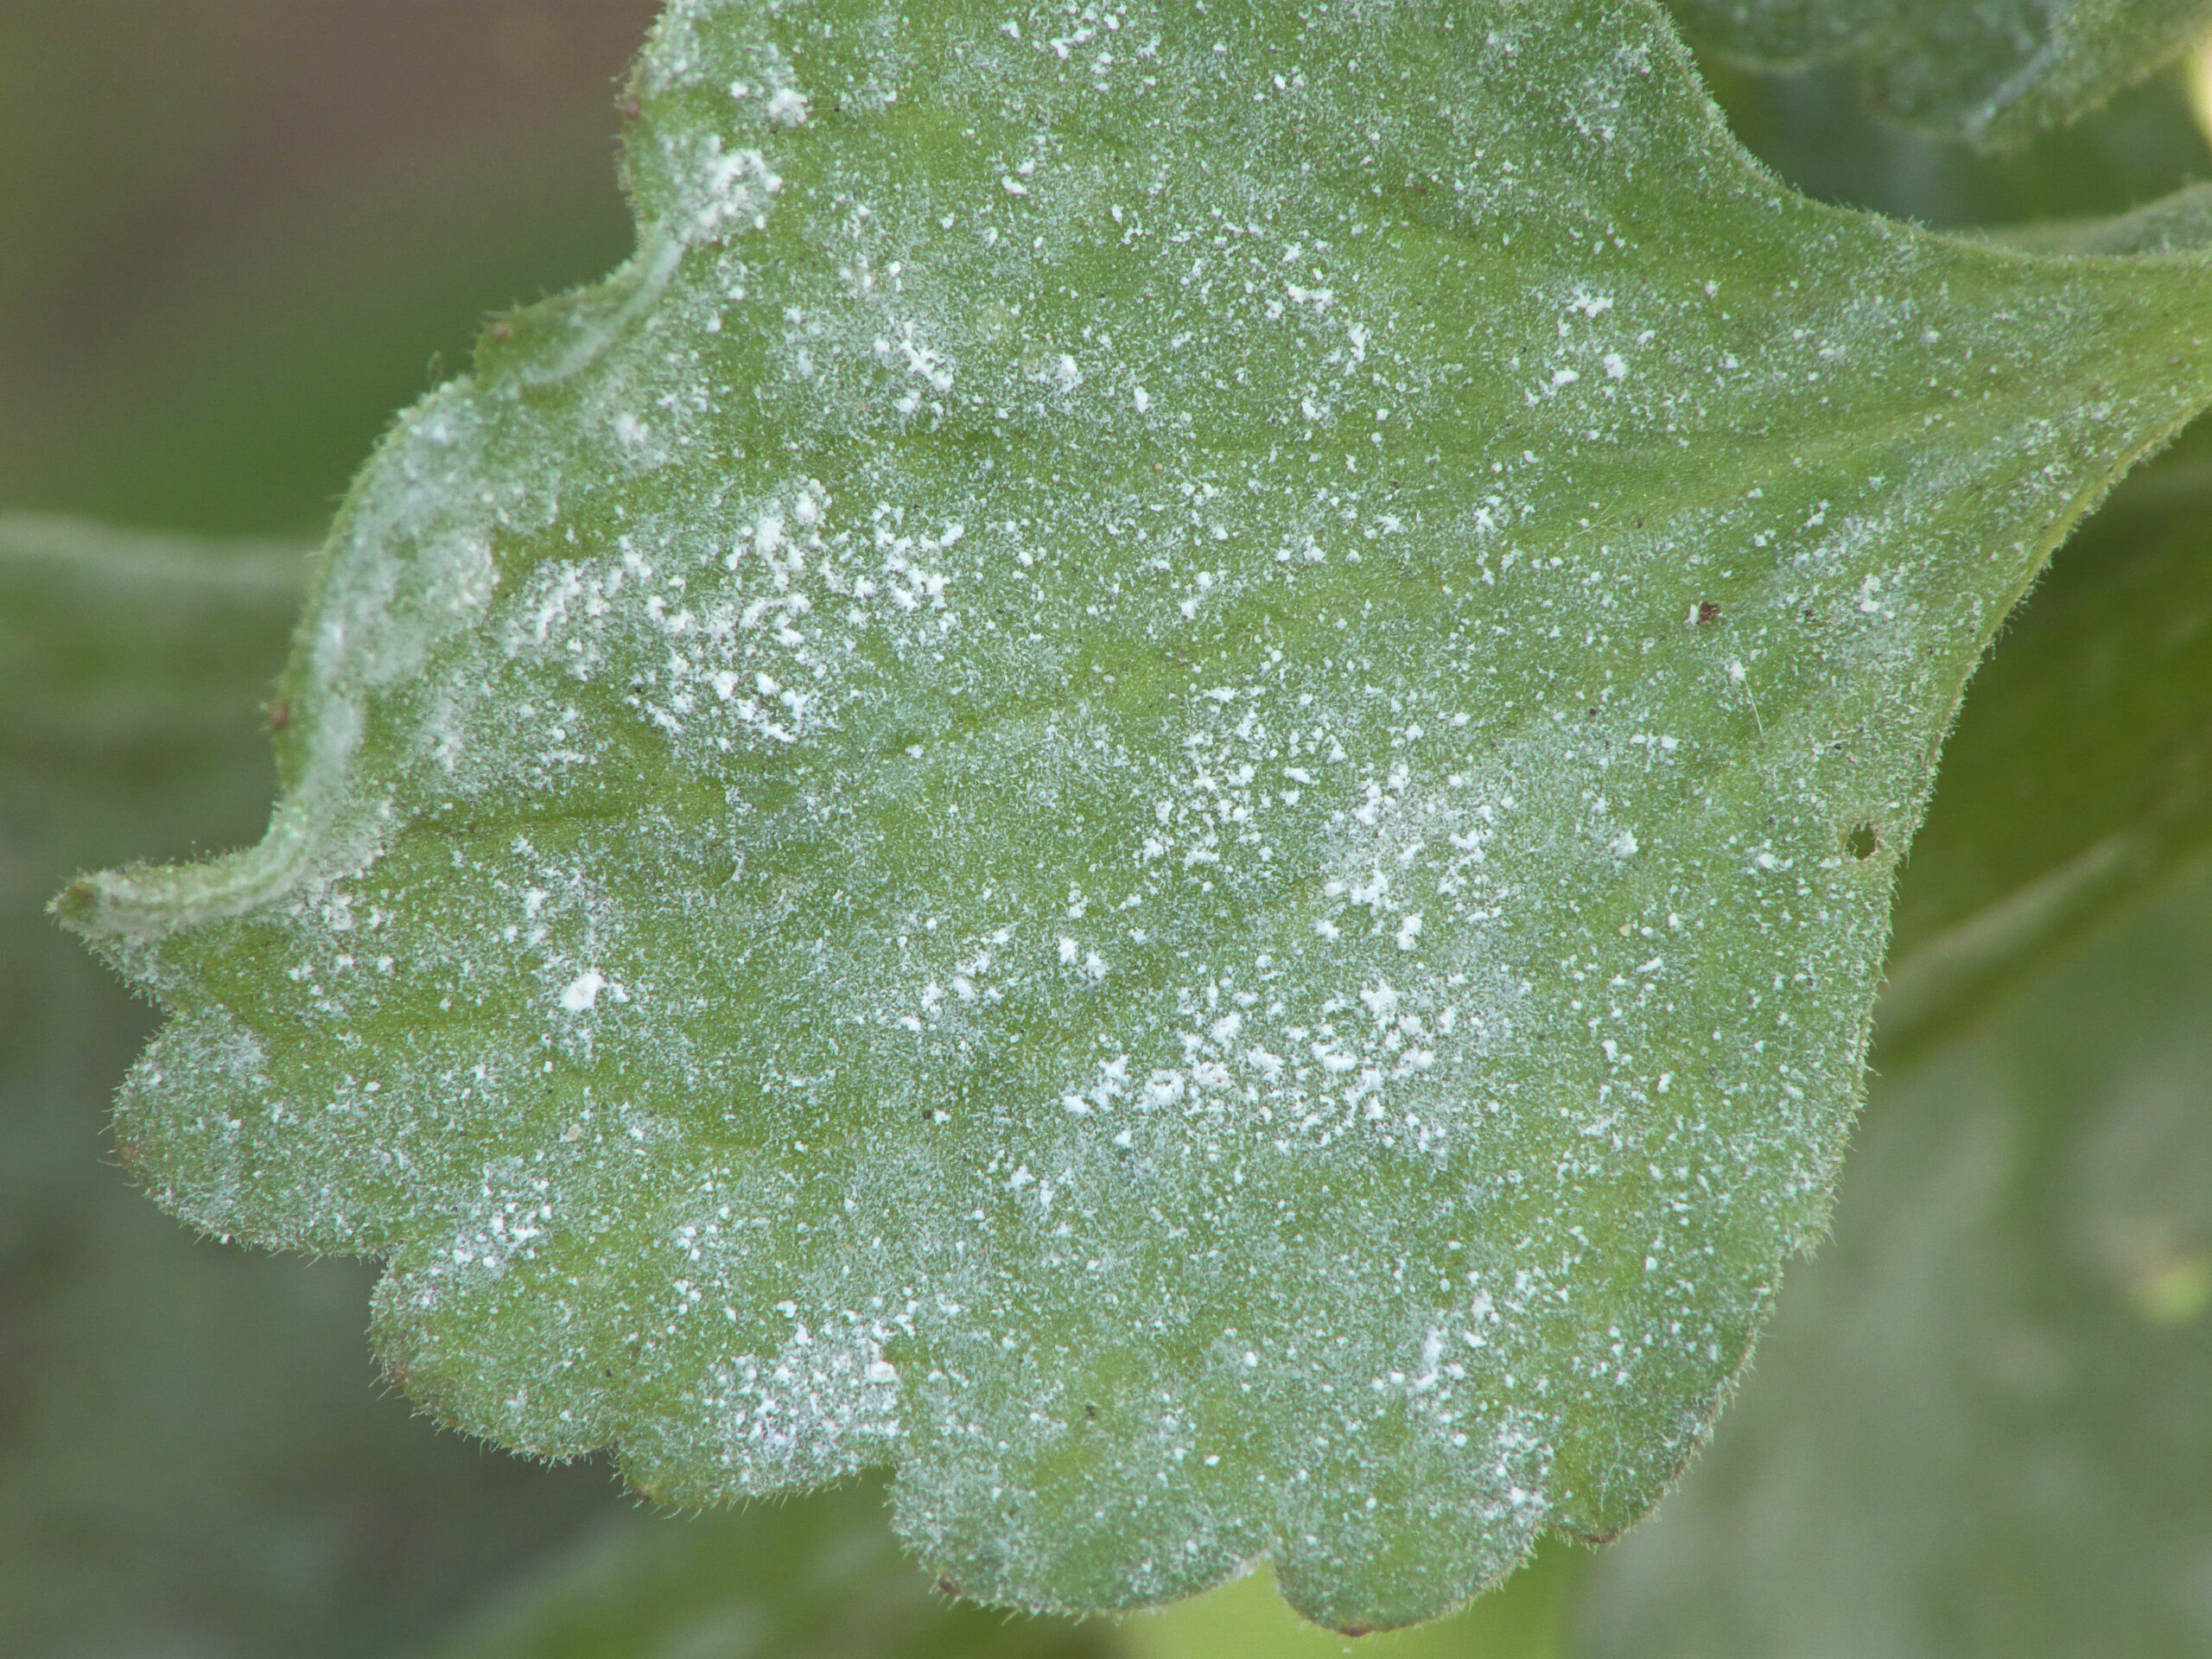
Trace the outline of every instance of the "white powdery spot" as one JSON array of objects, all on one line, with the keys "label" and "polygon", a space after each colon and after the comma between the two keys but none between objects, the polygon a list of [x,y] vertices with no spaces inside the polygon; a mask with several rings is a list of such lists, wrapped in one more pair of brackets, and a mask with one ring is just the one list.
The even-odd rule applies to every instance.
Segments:
[{"label": "white powdery spot", "polygon": [[758,149],[725,150],[720,134],[693,134],[663,138],[664,160],[676,199],[663,224],[681,243],[695,245],[714,239],[729,228],[760,229],[771,200],[783,184]]},{"label": "white powdery spot", "polygon": [[597,968],[587,969],[560,992],[559,1001],[563,1007],[572,1013],[580,1013],[590,1010],[595,1006],[601,992],[608,987],[609,982]]},{"label": "white powdery spot", "polygon": [[1428,1324],[1409,1363],[1373,1378],[1370,1386],[1377,1396],[1394,1396],[1444,1445],[1465,1460],[1476,1492],[1476,1509],[1485,1522],[1491,1572],[1505,1572],[1533,1546],[1549,1514],[1548,1484],[1554,1459],[1552,1424],[1542,1415],[1517,1407],[1495,1405],[1497,1393],[1512,1389],[1512,1379],[1491,1368],[1498,1363],[1489,1344],[1497,1319],[1486,1298],[1477,1298],[1473,1329],[1460,1328],[1454,1341],[1452,1325],[1465,1315],[1444,1314]]},{"label": "white powdery spot", "polygon": [[899,1373],[884,1354],[891,1327],[846,1315],[836,1325],[813,1331],[802,1320],[772,1358],[745,1355],[718,1367],[713,1392],[704,1402],[720,1415],[723,1459],[753,1491],[835,1478],[882,1457],[900,1432]]},{"label": "white powdery spot", "polygon": [[1509,1522],[1514,1534],[1532,1546],[1549,1510],[1546,1487],[1554,1459],[1551,1447],[1537,1421],[1524,1412],[1509,1410],[1502,1414],[1490,1441],[1491,1469],[1498,1495],[1491,1518]]},{"label": "white powdery spot", "polygon": [[875,353],[881,361],[900,366],[928,385],[931,390],[941,395],[950,392],[954,385],[955,371],[940,353],[922,344],[917,338],[917,327],[912,321],[901,324],[900,338],[895,342],[885,337],[875,341]]}]

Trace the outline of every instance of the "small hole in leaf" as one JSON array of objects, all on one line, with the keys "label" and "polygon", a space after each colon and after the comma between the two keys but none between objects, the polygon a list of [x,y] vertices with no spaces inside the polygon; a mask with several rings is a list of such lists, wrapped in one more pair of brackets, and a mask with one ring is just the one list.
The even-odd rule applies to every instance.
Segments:
[{"label": "small hole in leaf", "polygon": [[1863,821],[1853,826],[1845,836],[1844,846],[1852,857],[1862,861],[1872,856],[1879,844],[1878,832],[1872,823]]}]

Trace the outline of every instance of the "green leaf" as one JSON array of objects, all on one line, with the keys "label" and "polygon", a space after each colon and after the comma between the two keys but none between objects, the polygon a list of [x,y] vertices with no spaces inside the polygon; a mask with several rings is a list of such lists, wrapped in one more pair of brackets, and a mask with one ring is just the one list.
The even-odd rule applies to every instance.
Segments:
[{"label": "green leaf", "polygon": [[376,1653],[420,1637],[499,1574],[613,1497],[596,1471],[534,1469],[428,1431],[397,1397],[378,1398],[359,1332],[370,1274],[358,1265],[250,1255],[191,1238],[153,1212],[116,1172],[105,1124],[108,1094],[149,1032],[149,1014],[43,913],[46,897],[84,861],[188,854],[252,833],[272,784],[259,704],[280,662],[308,569],[303,549],[207,543],[0,513],[0,1651],[12,1656],[203,1653],[267,1659]]},{"label": "green leaf", "polygon": [[88,879],[60,909],[173,1013],[119,1106],[151,1187],[181,1216],[264,1244],[386,1255],[374,1323],[396,1376],[446,1421],[552,1458],[612,1445],[640,1490],[674,1503],[718,1502],[893,1465],[895,1518],[931,1572],[986,1601],[1074,1610],[1173,1599],[1267,1555],[1294,1606],[1344,1630],[1427,1618],[1497,1580],[1548,1531],[1605,1537],[1642,1514],[1700,1439],[1769,1300],[1781,1257],[1818,1236],[1858,1084],[1891,878],[1962,682],[2006,608],[2087,502],[2207,398],[2205,261],[2038,258],[1950,243],[1787,195],[1727,139],[1662,18],[1646,5],[1418,6],[1377,16],[1132,9],[1095,22],[955,3],[918,15],[846,0],[807,8],[678,4],[647,47],[626,149],[641,248],[607,286],[503,321],[465,380],[405,416],[350,496],[283,690],[282,799],[261,846],[207,864]]},{"label": "green leaf", "polygon": [[2173,448],[2126,481],[2061,556],[1976,679],[1946,750],[1943,774],[1898,894],[1891,959],[1878,1015],[1881,1065],[1905,1065],[2012,984],[2040,970],[2053,956],[2161,889],[2212,848],[2212,426],[2197,422]]},{"label": "green leaf", "polygon": [[1675,13],[1700,47],[1738,62],[1769,68],[1792,68],[1822,60],[1857,59],[1867,102],[1897,118],[1986,146],[2006,149],[2078,117],[2171,60],[2212,29],[2212,6],[2204,0],[1672,0]]},{"label": "green leaf", "polygon": [[1976,1037],[1873,1096],[1844,1183],[1833,1245],[1791,1279],[1749,1381],[1717,1440],[1657,1514],[1592,1573],[1587,1649],[1592,1656],[1853,1655],[1866,1659],[2198,1653],[2212,1630],[2203,1567],[2212,1544],[2212,887],[2202,877],[2034,988]]},{"label": "green leaf", "polygon": [[874,1479],[792,1501],[682,1519],[634,1512],[608,1517],[571,1548],[551,1556],[434,1652],[435,1659],[676,1659],[690,1655],[745,1656],[745,1659],[1096,1659],[1119,1650],[1108,1626],[1005,1616],[946,1601],[900,1550],[884,1522],[881,1484]]}]

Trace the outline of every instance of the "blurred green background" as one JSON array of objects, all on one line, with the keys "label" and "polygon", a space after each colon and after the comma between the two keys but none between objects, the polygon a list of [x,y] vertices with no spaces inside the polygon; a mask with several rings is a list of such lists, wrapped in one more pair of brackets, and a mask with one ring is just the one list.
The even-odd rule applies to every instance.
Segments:
[{"label": "blurred green background", "polygon": [[645,0],[12,0],[0,10],[0,499],[16,507],[65,508],[164,530],[318,535],[337,495],[394,411],[465,365],[483,314],[598,277],[629,248],[628,221],[613,177],[614,82],[657,8]]},{"label": "blurred green background", "polygon": [[[151,1021],[41,914],[44,899],[79,868],[216,850],[257,836],[270,791],[258,701],[280,660],[309,545],[392,411],[463,365],[485,315],[597,276],[629,247],[613,173],[614,81],[654,10],[646,0],[11,0],[0,10],[0,1654],[13,1656],[1295,1656],[1346,1649],[1283,1614],[1262,1575],[1161,1615],[1077,1627],[957,1608],[899,1555],[872,1485],[734,1515],[670,1520],[638,1510],[596,1465],[545,1470],[435,1432],[379,1384],[364,1339],[367,1267],[263,1256],[187,1236],[129,1188],[105,1139],[105,1100]],[[2201,425],[2123,488],[2061,557],[1972,691],[1904,888],[1874,1092],[1827,1253],[1795,1271],[1750,1384],[1681,1491],[1615,1551],[1551,1548],[1508,1590],[1445,1624],[1357,1647],[1404,1659],[1618,1656],[2034,1656],[2212,1653],[2212,435]],[[2175,72],[2018,157],[1984,159],[1861,116],[1847,73],[1759,78],[1713,65],[1711,80],[1745,141],[1802,189],[1948,229],[2114,213],[2212,175],[2212,157]]]}]

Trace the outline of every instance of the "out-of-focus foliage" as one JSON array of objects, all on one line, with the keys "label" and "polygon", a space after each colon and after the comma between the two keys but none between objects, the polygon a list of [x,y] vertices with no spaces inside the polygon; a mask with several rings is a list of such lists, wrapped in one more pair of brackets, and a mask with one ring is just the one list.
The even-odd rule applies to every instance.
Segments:
[{"label": "out-of-focus foliage", "polygon": [[1111,1625],[1011,1616],[953,1600],[931,1585],[888,1530],[882,1481],[872,1478],[798,1498],[682,1518],[637,1510],[604,1519],[573,1545],[547,1554],[530,1577],[466,1622],[435,1654],[435,1659],[1104,1659],[1119,1647]]},{"label": "out-of-focus foliage", "polygon": [[616,79],[658,8],[657,0],[10,0],[0,7],[0,503],[181,530],[320,537],[333,503],[393,412],[464,365],[484,315],[597,276],[628,251],[630,230],[613,176]]},{"label": "out-of-focus foliage", "polygon": [[2043,221],[1994,229],[1982,233],[1993,245],[2010,246],[2028,252],[2120,255],[2177,253],[2201,248],[2212,242],[2212,184],[2198,183],[2125,213],[2089,219]]},{"label": "out-of-focus foliage", "polygon": [[1592,1554],[1585,1547],[1554,1541],[1539,1548],[1532,1562],[1500,1587],[1440,1620],[1360,1638],[1357,1643],[1300,1619],[1281,1599],[1266,1567],[1207,1594],[1121,1621],[1120,1637],[1125,1659],[1340,1659],[1351,1653],[1363,1659],[1567,1659],[1572,1650],[1568,1624]]},{"label": "out-of-focus foliage", "polygon": [[1866,111],[1850,73],[1828,66],[1773,74],[1756,73],[1707,56],[1700,64],[1738,139],[1790,183],[1820,199],[1943,228],[2006,226],[2040,220],[2102,218],[2165,198],[2212,173],[2205,137],[2178,73],[2161,73],[2062,130],[2044,135],[2024,150],[1991,156],[1898,125]]},{"label": "out-of-focus foliage", "polygon": [[1979,144],[2005,148],[2024,143],[2040,130],[2065,124],[2170,60],[2212,27],[2212,7],[2203,0],[1674,0],[1676,12],[1697,43],[1738,61],[1777,70],[1836,59],[1858,62],[1866,101],[1887,113]]}]

